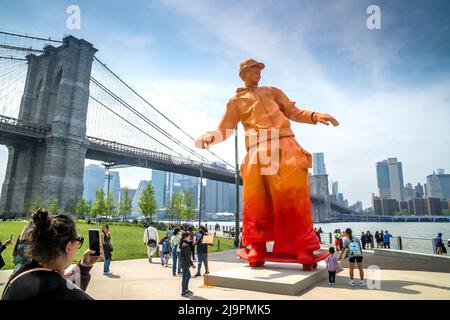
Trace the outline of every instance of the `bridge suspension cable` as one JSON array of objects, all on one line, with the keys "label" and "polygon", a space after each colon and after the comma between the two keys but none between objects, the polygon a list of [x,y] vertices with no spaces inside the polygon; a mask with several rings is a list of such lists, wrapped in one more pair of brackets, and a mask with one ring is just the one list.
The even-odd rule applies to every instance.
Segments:
[{"label": "bridge suspension cable", "polygon": [[[135,90],[129,85],[119,76],[106,66],[107,65],[96,57],[93,58],[101,65],[122,84],[147,105],[155,111],[176,128],[180,131],[192,141],[197,140],[194,138],[165,115],[161,112],[152,104]],[[235,167],[231,164],[213,152],[209,150],[207,151],[212,154],[212,155],[224,163],[235,169]],[[196,154],[204,160],[203,156],[199,154],[191,148],[184,146],[189,149],[191,154]]]},{"label": "bridge suspension cable", "polygon": [[150,135],[146,132],[141,129],[129,121],[113,110],[103,103],[101,102],[91,95],[90,96],[91,100],[92,99],[103,107],[105,108],[114,114],[133,127],[151,139],[160,144],[164,147],[177,154],[178,156],[183,157],[183,155],[177,152],[168,146],[167,146]]},{"label": "bridge suspension cable", "polygon": [[[101,89],[116,100],[118,102],[124,106],[134,114],[136,115],[145,122],[151,126],[170,140],[180,145],[183,149],[187,151],[194,156],[204,161],[208,162],[212,165],[215,165],[210,161],[194,151],[179,140],[174,137],[168,133],[163,129],[152,121],[147,117],[138,111],[122,99],[115,94],[105,86],[95,79],[96,78],[91,77],[91,81]],[[117,113],[114,114],[118,115]]]}]

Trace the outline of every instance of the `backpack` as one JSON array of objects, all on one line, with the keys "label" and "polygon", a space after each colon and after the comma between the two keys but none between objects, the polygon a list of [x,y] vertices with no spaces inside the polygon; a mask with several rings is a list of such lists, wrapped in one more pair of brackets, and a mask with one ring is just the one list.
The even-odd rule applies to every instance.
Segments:
[{"label": "backpack", "polygon": [[350,238],[351,243],[349,245],[349,257],[360,256],[361,256],[361,250],[358,243],[355,241],[351,239]]}]

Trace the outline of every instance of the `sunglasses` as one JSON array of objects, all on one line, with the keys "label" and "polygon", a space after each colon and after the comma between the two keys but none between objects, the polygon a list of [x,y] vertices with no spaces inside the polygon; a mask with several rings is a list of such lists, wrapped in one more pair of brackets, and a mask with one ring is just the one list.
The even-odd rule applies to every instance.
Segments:
[{"label": "sunglasses", "polygon": [[84,237],[80,235],[79,237],[78,235],[78,237],[74,239],[74,241],[78,241],[78,249],[80,249],[83,245],[84,241]]}]

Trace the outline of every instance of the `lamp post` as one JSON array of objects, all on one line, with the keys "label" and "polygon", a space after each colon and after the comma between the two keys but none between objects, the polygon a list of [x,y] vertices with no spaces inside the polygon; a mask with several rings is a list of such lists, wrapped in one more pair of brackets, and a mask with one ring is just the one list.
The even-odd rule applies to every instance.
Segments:
[{"label": "lamp post", "polygon": [[239,212],[239,202],[240,204],[239,197],[240,176],[239,169],[238,148],[238,129],[236,126],[235,131],[235,159],[236,177],[235,181],[236,187],[235,193],[236,191],[235,218],[235,238],[234,243],[236,248],[238,248],[239,244],[240,225]]},{"label": "lamp post", "polygon": [[110,188],[110,184],[111,174],[109,170],[109,167],[106,176],[105,174],[105,179],[109,180],[108,181],[107,186],[107,197],[109,194]]},{"label": "lamp post", "polygon": [[203,190],[203,167],[201,163],[200,166],[200,185],[199,198],[198,215],[199,223],[198,227],[200,228],[201,222],[201,210],[202,206]]}]

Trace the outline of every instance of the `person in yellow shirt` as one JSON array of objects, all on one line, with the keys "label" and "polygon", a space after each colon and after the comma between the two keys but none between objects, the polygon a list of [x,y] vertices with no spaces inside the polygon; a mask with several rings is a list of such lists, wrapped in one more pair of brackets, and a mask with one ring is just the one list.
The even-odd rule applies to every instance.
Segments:
[{"label": "person in yellow shirt", "polygon": [[320,244],[313,230],[308,180],[308,170],[312,165],[311,155],[298,144],[291,129],[290,120],[303,123],[314,124],[320,122],[326,125],[330,122],[337,127],[339,122],[330,115],[297,108],[294,103],[278,88],[266,86],[258,86],[264,64],[253,59],[247,59],[240,64],[239,76],[245,82],[245,87],[237,89],[236,94],[229,100],[224,114],[216,130],[205,133],[196,140],[196,146],[203,149],[225,140],[232,135],[238,123],[241,122],[246,132],[245,143],[248,152],[241,165],[241,173],[243,180],[243,220],[242,241],[245,246],[252,245],[247,258],[251,267],[264,265],[266,253],[266,242],[274,240],[273,254],[296,254],[299,263],[310,265],[318,261],[314,251],[320,248]]}]

